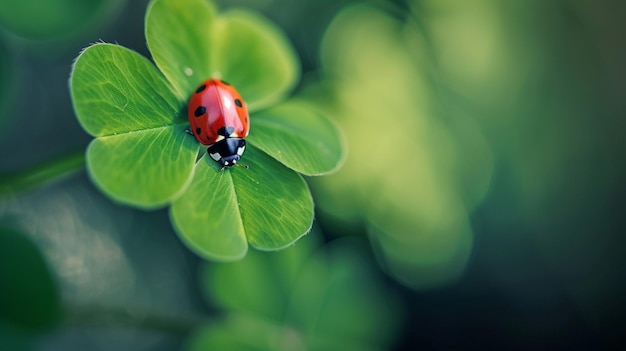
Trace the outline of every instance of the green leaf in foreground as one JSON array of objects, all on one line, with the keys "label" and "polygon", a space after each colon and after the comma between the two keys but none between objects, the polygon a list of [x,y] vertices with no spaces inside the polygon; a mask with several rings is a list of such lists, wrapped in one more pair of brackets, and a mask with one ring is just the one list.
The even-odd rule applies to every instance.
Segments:
[{"label": "green leaf in foreground", "polygon": [[83,51],[76,61],[71,79],[71,91],[77,117],[87,131],[98,138],[93,141],[87,151],[87,163],[90,176],[100,188],[115,200],[140,207],[151,208],[164,205],[181,192],[190,178],[194,161],[198,151],[198,144],[184,132],[186,118],[183,113],[184,104],[177,99],[167,81],[148,60],[134,52],[120,46],[108,44],[96,44]]},{"label": "green leaf in foreground", "polygon": [[223,78],[236,87],[248,104],[249,110],[253,112],[280,101],[297,82],[300,74],[299,62],[294,50],[281,30],[274,24],[260,15],[249,11],[233,10],[217,15],[212,3],[202,0],[159,0],[151,2],[146,17],[146,37],[151,52],[157,65],[175,88],[179,95],[186,96],[202,81],[210,77]]},{"label": "green leaf in foreground", "polygon": [[215,27],[216,49],[220,54],[216,58],[214,70],[236,87],[247,102],[251,113],[282,100],[297,81],[300,75],[300,67],[295,51],[282,31],[274,24],[260,15],[252,12],[237,10],[232,10],[223,14]]},{"label": "green leaf in foreground", "polygon": [[91,46],[83,51],[75,62],[70,81],[70,88],[76,114],[80,123],[87,132],[96,137],[101,136],[114,135],[153,128],[157,128],[176,123],[183,124],[187,121],[184,111],[184,103],[175,96],[168,82],[149,60],[133,51],[114,44],[99,43]]},{"label": "green leaf in foreground", "polygon": [[[210,2],[203,0],[152,0],[148,6],[145,31],[149,47],[160,72],[148,59],[117,45],[98,43],[83,51],[75,63],[71,79],[72,98],[78,119],[87,132],[96,137],[87,150],[87,166],[93,182],[114,200],[142,208],[152,208],[171,204],[170,215],[173,225],[183,242],[202,257],[219,260],[235,260],[245,256],[249,244],[260,250],[279,250],[292,244],[311,229],[313,217],[313,201],[307,185],[300,174],[319,175],[334,171],[343,157],[341,138],[334,125],[302,103],[290,102],[269,108],[288,94],[299,78],[299,64],[295,52],[280,29],[260,15],[242,10],[218,13]],[[248,104],[252,127],[247,149],[240,163],[249,164],[249,169],[234,168],[222,170],[203,152],[198,161],[200,146],[194,137],[183,133],[188,126],[186,111],[188,97],[199,82],[211,77],[223,79],[236,87]]]},{"label": "green leaf in foreground", "polygon": [[161,128],[149,129],[126,134],[102,137],[95,139],[90,145],[87,151],[87,164],[89,172],[94,182],[114,199],[121,202],[147,208],[163,205],[167,203],[184,189],[185,184],[189,181],[198,147],[194,139],[183,132],[183,127],[177,126],[169,126]]},{"label": "green leaf in foreground", "polygon": [[214,49],[213,39],[211,35],[215,14],[215,10],[210,2],[203,0],[162,0],[151,2],[147,10],[145,28],[145,33],[149,48],[156,64],[174,87],[180,96],[185,98],[200,82],[214,75],[213,58],[217,53]]},{"label": "green leaf in foreground", "polygon": [[225,260],[239,259],[246,254],[248,241],[254,247],[264,250],[274,250],[284,248],[309,231],[313,218],[313,203],[307,185],[299,174],[285,167],[250,144],[241,162],[249,164],[249,169],[237,168],[221,171],[218,165],[207,157],[203,157],[198,164],[188,191],[172,203],[170,214],[174,225],[181,235],[182,239],[195,251],[206,257]]}]

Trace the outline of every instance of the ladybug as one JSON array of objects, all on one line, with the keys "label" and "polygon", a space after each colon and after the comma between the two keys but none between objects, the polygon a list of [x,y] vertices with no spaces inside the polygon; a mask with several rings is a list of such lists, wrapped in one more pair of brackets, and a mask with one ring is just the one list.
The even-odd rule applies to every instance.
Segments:
[{"label": "ladybug", "polygon": [[188,116],[191,132],[201,145],[209,145],[207,152],[211,158],[222,166],[222,170],[236,165],[243,153],[246,145],[245,138],[249,132],[249,116],[246,104],[235,88],[223,80],[215,79],[208,79],[200,84],[189,99],[188,108]]}]

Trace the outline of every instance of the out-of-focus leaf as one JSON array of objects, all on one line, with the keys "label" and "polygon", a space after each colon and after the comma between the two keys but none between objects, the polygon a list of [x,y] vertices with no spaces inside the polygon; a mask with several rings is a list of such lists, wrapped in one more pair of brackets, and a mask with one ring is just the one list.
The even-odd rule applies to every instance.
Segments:
[{"label": "out-of-focus leaf", "polygon": [[313,250],[315,238],[306,237],[287,250],[269,254],[251,253],[240,263],[215,264],[204,268],[200,282],[203,291],[208,300],[230,311],[238,312],[242,314],[253,315],[263,319],[277,321],[283,319],[286,308],[286,302],[291,297],[293,287],[304,262],[308,259]]},{"label": "out-of-focus leaf", "polygon": [[308,237],[289,250],[277,253],[250,252],[245,259],[237,263],[212,265],[203,271],[201,283],[208,299],[227,310],[228,314],[226,321],[208,326],[197,331],[190,343],[190,350],[217,348],[225,343],[232,343],[239,350],[271,349],[278,350],[379,350],[386,349],[396,328],[399,315],[398,301],[384,289],[373,270],[362,255],[364,247],[357,242],[349,240],[337,242],[317,250],[313,255]]},{"label": "out-of-focus leaf", "polygon": [[361,242],[347,239],[334,242],[323,249],[317,251],[313,257],[305,262],[292,291],[292,297],[286,313],[286,325],[293,326],[302,333],[311,350],[385,350],[391,341],[401,316],[398,301],[387,291],[382,288],[382,283],[374,273],[376,268],[368,263],[362,253],[367,249]]},{"label": "out-of-focus leaf", "polygon": [[269,350],[280,351],[291,351],[308,350],[305,346],[296,331],[286,329],[266,321],[248,316],[235,313],[213,325],[201,328],[186,342],[186,350],[191,351],[219,350],[240,351],[265,351]]},{"label": "out-of-focus leaf", "polygon": [[470,116],[447,110],[440,105],[435,93],[437,89],[429,75],[433,65],[427,51],[427,42],[411,21],[405,24],[374,6],[358,5],[343,10],[330,25],[322,44],[322,61],[324,69],[333,79],[328,87],[336,104],[331,113],[345,132],[350,154],[343,169],[336,174],[311,181],[321,200],[318,204],[321,210],[332,216],[347,216],[346,220],[352,222],[358,219],[366,225],[386,270],[404,284],[417,288],[441,285],[458,277],[467,263],[473,244],[468,216],[471,209],[485,196],[491,176],[493,159],[479,126]]},{"label": "out-of-focus leaf", "polygon": [[26,0],[22,1],[0,1],[0,27],[4,27],[16,35],[35,40],[54,40],[74,35],[82,32],[87,28],[107,18],[120,6],[123,0]]},{"label": "out-of-focus leaf", "polygon": [[0,292],[0,319],[25,329],[38,331],[52,326],[59,321],[60,314],[60,299],[56,284],[46,263],[41,253],[31,240],[17,230],[0,227],[0,281],[2,285]]}]

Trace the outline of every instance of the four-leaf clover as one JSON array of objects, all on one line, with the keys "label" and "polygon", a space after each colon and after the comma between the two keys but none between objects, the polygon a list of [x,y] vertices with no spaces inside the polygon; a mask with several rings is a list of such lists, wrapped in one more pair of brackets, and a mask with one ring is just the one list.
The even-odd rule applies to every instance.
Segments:
[{"label": "four-leaf clover", "polygon": [[[218,14],[213,5],[205,0],[153,0],[148,7],[145,24],[147,42],[155,64],[135,52],[118,45],[98,42],[84,50],[75,61],[70,81],[71,95],[78,120],[86,131],[95,137],[87,150],[87,168],[95,184],[106,194],[118,202],[148,209],[170,205],[170,216],[174,227],[188,246],[203,257],[221,260],[234,260],[244,257],[249,245],[262,250],[277,250],[290,245],[310,230],[313,218],[313,200],[302,175],[322,175],[337,169],[343,157],[341,137],[335,126],[312,106],[296,99],[284,100],[299,79],[300,69],[296,54],[280,29],[258,14],[242,10],[232,10]],[[186,106],[193,89],[206,78],[222,78],[237,88],[248,104],[251,124],[246,151],[242,160],[250,169],[229,169],[222,171],[193,137],[184,132],[187,127]]]}]

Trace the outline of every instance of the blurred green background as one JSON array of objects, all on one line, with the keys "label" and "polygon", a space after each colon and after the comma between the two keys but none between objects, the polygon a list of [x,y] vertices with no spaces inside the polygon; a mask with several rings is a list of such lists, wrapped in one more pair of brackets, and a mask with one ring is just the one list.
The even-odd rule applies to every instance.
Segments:
[{"label": "blurred green background", "polygon": [[[303,64],[303,80],[295,93],[320,105],[343,130],[349,155],[341,172],[309,181],[316,200],[316,240],[330,244],[346,236],[361,242],[352,248],[365,258],[349,262],[375,281],[345,280],[353,285],[329,285],[329,289],[357,295],[360,289],[372,290],[371,314],[342,316],[342,322],[381,321],[380,349],[406,350],[491,349],[601,349],[626,347],[626,255],[624,189],[626,137],[626,3],[620,1],[542,0],[396,0],[367,2],[355,0],[219,0],[220,7],[242,6],[260,11],[280,25],[294,43]],[[203,298],[203,263],[181,245],[171,228],[165,211],[144,212],[114,204],[97,192],[83,170],[55,182],[24,191],[5,187],[13,174],[82,152],[90,139],[74,118],[67,84],[72,61],[87,44],[99,40],[118,43],[148,56],[142,27],[147,1],[0,0],[0,183],[0,233],[0,349],[34,350],[178,350],[201,320],[222,314],[224,306]],[[267,270],[213,280],[212,288],[219,292],[241,280],[259,279]],[[299,294],[326,284],[309,277],[292,291]],[[266,288],[252,305],[277,298]],[[10,306],[25,306],[23,315]],[[41,295],[21,293],[35,290]]]}]

